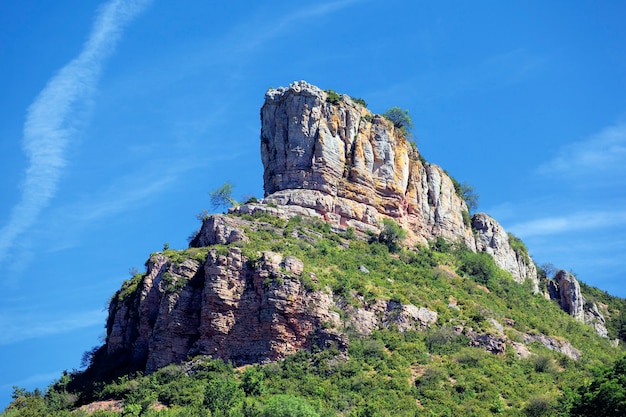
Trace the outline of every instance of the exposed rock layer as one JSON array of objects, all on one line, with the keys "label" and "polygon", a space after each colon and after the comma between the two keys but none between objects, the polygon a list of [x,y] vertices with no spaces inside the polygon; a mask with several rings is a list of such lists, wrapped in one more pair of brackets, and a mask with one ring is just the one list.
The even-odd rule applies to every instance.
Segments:
[{"label": "exposed rock layer", "polygon": [[[453,181],[441,168],[424,160],[413,143],[407,140],[405,133],[383,117],[374,114],[345,95],[336,104],[327,101],[327,93],[301,80],[287,88],[271,89],[266,93],[265,102],[261,110],[261,153],[264,169],[265,201],[285,212],[319,216],[340,228],[353,227],[360,231],[377,230],[383,218],[392,218],[408,231],[412,241],[423,243],[441,236],[453,241],[461,240],[469,249],[489,252],[500,267],[510,272],[517,282],[530,280],[534,292],[538,291],[537,271],[531,259],[514,252],[505,231],[495,220],[485,215],[477,217],[476,239],[472,232],[467,205],[458,194]],[[253,207],[246,206],[236,209],[245,212],[264,209],[257,205]]]}]

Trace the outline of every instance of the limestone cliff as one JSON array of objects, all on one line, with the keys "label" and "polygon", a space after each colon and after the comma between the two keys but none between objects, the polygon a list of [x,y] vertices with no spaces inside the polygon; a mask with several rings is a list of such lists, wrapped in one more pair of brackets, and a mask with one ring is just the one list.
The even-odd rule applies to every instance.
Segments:
[{"label": "limestone cliff", "polygon": [[[321,216],[339,228],[353,227],[360,231],[377,230],[382,219],[390,217],[407,230],[414,241],[425,243],[440,236],[453,241],[460,240],[472,250],[484,251],[493,256],[499,266],[511,273],[517,282],[530,280],[534,293],[538,290],[537,270],[529,256],[521,256],[512,249],[505,231],[495,220],[486,216],[480,216],[470,225],[468,206],[457,193],[450,177],[437,165],[427,163],[420,155],[414,143],[407,139],[405,133],[383,117],[372,113],[346,95],[331,103],[326,92],[301,80],[287,88],[271,89],[267,92],[261,112],[261,155],[264,167],[265,203],[284,208],[282,212]],[[265,210],[265,206],[252,205],[236,208],[242,212]]]},{"label": "limestone cliff", "polygon": [[530,259],[528,253],[524,250],[517,250],[513,249],[510,243],[510,237],[498,222],[489,216],[483,213],[478,213],[472,217],[472,226],[476,232],[476,247],[478,251],[482,251],[491,255],[499,267],[509,272],[515,281],[522,283],[527,279],[530,281],[532,290],[535,294],[539,292],[539,282],[537,276],[537,270],[535,264]]},{"label": "limestone cliff", "polygon": [[383,217],[391,217],[413,233],[422,243],[434,236],[443,236],[455,240],[460,238],[472,248],[474,244],[470,226],[464,223],[462,212],[468,210],[465,202],[456,195],[452,181],[438,166],[423,163],[415,146],[389,121],[354,102],[345,94],[337,104],[327,101],[327,93],[305,82],[295,82],[290,87],[267,91],[261,114],[261,155],[264,167],[264,185],[267,201],[282,205],[294,205],[313,209],[338,226],[367,229],[378,224]]},{"label": "limestone cliff", "polygon": [[[105,360],[128,368],[151,371],[170,363],[182,361],[194,355],[207,355],[242,364],[272,361],[314,346],[333,346],[346,353],[348,332],[366,335],[377,329],[392,327],[401,331],[427,328],[437,321],[438,313],[423,307],[387,299],[367,300],[351,295],[356,305],[326,288],[312,289],[304,283],[317,278],[306,273],[302,260],[281,254],[279,248],[256,254],[245,253],[246,230],[256,230],[258,223],[244,216],[257,214],[286,219],[301,216],[323,220],[339,231],[351,227],[360,232],[378,232],[383,219],[391,218],[409,232],[409,243],[423,243],[439,237],[462,242],[471,250],[486,252],[518,282],[530,281],[533,291],[537,292],[537,271],[528,254],[514,249],[506,232],[495,220],[484,214],[476,214],[470,223],[467,205],[457,193],[452,179],[438,166],[426,162],[404,132],[380,115],[375,115],[346,95],[329,101],[327,93],[304,82],[296,82],[289,87],[268,90],[261,112],[261,155],[264,167],[265,198],[258,202],[241,205],[231,210],[240,216],[208,216],[185,252],[167,251],[150,256],[145,274],[133,278],[113,297],[109,309]],[[468,329],[461,329],[474,344],[501,354],[507,341],[503,334],[494,339]],[[281,237],[286,230],[275,230]]]}]

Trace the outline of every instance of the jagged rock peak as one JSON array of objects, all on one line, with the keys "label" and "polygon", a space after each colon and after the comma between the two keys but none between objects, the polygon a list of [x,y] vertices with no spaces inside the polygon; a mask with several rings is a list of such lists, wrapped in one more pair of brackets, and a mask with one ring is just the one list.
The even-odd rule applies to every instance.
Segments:
[{"label": "jagged rock peak", "polygon": [[264,167],[264,187],[267,201],[280,205],[297,206],[311,209],[339,227],[351,226],[364,231],[378,226],[383,218],[392,218],[408,230],[414,240],[424,242],[435,237],[441,236],[454,240],[462,239],[472,250],[475,246],[470,226],[464,222],[463,212],[468,212],[467,204],[456,194],[452,180],[440,167],[423,162],[414,143],[408,140],[404,132],[382,116],[373,114],[363,106],[342,95],[340,100],[329,100],[327,92],[300,80],[287,88],[272,89],[267,92],[261,112],[261,154]]}]

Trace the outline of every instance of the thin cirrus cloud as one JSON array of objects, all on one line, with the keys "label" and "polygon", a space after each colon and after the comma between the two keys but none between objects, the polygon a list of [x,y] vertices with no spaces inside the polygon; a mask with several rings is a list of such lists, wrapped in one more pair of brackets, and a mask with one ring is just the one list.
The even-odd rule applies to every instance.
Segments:
[{"label": "thin cirrus cloud", "polygon": [[0,230],[0,261],[4,260],[14,246],[17,238],[34,224],[39,214],[49,203],[56,193],[66,162],[66,151],[84,120],[105,60],[112,53],[124,27],[136,16],[147,7],[151,0],[112,0],[100,7],[90,34],[80,54],[53,76],[28,109],[23,131],[22,145],[29,162],[22,187],[21,200],[13,207],[8,221]]},{"label": "thin cirrus cloud", "polygon": [[537,173],[548,176],[567,179],[581,178],[587,180],[584,182],[594,182],[596,186],[601,180],[604,185],[614,184],[618,182],[623,182],[626,178],[626,123],[622,122],[607,127],[588,139],[566,145],[559,150],[556,156],[547,162],[539,166]]},{"label": "thin cirrus cloud", "polygon": [[523,238],[538,236],[554,235],[559,234],[578,231],[611,227],[618,227],[626,225],[626,210],[620,211],[612,211],[582,212],[564,216],[547,217],[519,223],[510,226],[510,229],[516,234]]},{"label": "thin cirrus cloud", "polygon": [[105,313],[101,310],[94,310],[73,314],[69,317],[50,320],[48,317],[22,317],[16,322],[14,314],[7,314],[5,313],[0,315],[0,326],[3,330],[0,334],[0,346],[16,343],[24,340],[59,334],[67,333],[79,329],[98,325],[100,326],[105,318]]}]

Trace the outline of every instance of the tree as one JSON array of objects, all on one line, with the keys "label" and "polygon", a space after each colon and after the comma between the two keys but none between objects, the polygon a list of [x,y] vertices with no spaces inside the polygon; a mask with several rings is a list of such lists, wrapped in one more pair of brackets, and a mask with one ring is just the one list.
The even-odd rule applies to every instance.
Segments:
[{"label": "tree", "polygon": [[262,417],[319,417],[319,415],[312,406],[307,403],[304,399],[292,395],[284,394],[278,394],[269,398],[261,414]]},{"label": "tree", "polygon": [[237,201],[232,197],[233,190],[233,186],[231,182],[226,182],[220,187],[211,192],[210,195],[211,205],[213,209],[217,209],[222,207],[227,208],[232,206],[237,205]]},{"label": "tree", "polygon": [[470,211],[471,212],[477,209],[479,196],[475,191],[474,187],[469,184],[465,182],[460,185],[460,196],[466,203]]},{"label": "tree", "polygon": [[602,369],[594,379],[590,385],[582,387],[579,392],[579,396],[575,402],[571,411],[571,416],[622,416],[626,415],[626,357],[623,357],[614,364],[612,368]]},{"label": "tree", "polygon": [[395,127],[401,130],[406,134],[413,128],[413,124],[410,116],[408,110],[404,110],[398,107],[393,107],[384,112],[382,116],[391,121]]},{"label": "tree", "polygon": [[378,241],[384,244],[388,247],[390,252],[395,252],[399,251],[401,241],[406,238],[406,231],[404,230],[392,220],[388,219],[383,219],[383,229],[380,233],[378,237]]}]

